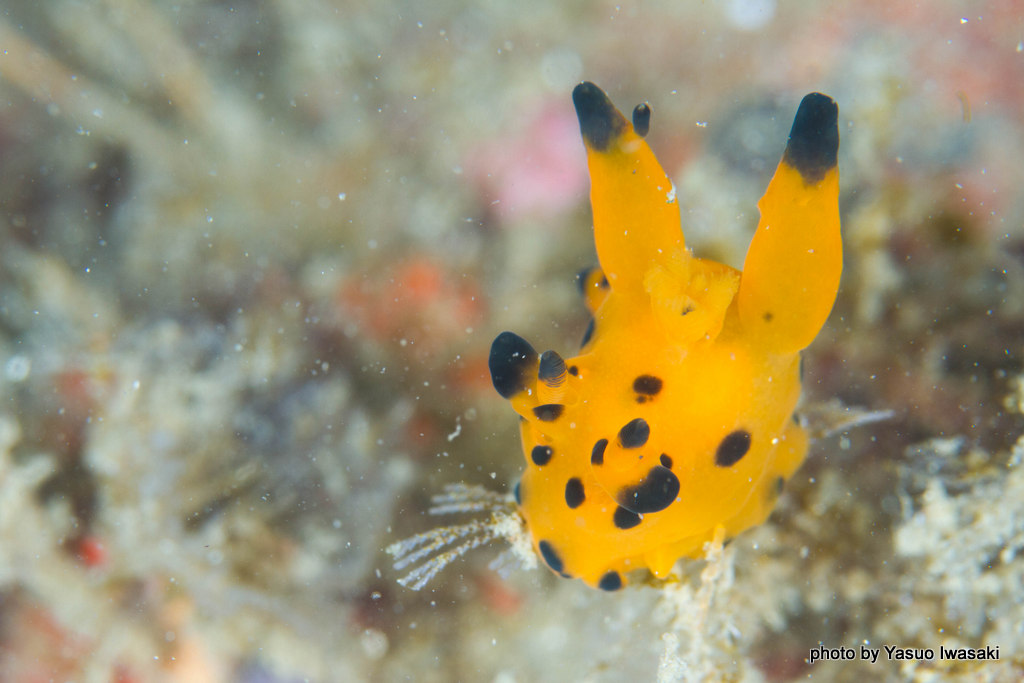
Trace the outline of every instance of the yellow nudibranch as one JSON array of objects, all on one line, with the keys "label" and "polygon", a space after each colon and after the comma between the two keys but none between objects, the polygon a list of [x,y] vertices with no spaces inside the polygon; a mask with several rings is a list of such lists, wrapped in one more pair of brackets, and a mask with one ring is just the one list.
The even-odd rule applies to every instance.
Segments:
[{"label": "yellow nudibranch", "polygon": [[805,96],[798,108],[783,157],[759,205],[760,219],[741,270],[695,257],[685,245],[674,187],[644,139],[651,112],[645,104],[636,108],[631,125],[598,86],[585,81],[572,92],[589,163],[595,244],[600,266],[579,275],[585,303],[593,316],[579,355],[564,359],[552,350],[538,354],[526,340],[505,331],[492,342],[489,365],[494,386],[521,417],[521,435],[527,467],[514,496],[535,548],[552,571],[608,591],[620,588],[630,570],[645,568],[664,578],[679,558],[699,556],[708,540],[731,537],[767,519],[785,483],[803,462],[809,438],[793,414],[800,394],[800,351],[811,343],[827,319],[836,297],[842,266],[838,194],[838,110],[834,100],[818,92]]}]

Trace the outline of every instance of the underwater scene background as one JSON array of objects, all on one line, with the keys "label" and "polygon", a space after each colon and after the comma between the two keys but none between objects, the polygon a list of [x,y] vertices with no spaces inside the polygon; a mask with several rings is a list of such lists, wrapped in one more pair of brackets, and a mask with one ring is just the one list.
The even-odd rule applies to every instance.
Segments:
[{"label": "underwater scene background", "polygon": [[[1024,13],[1014,0],[909,3],[728,0],[713,2],[405,2],[57,0],[0,7],[0,681],[543,681],[1020,680],[1024,675],[1024,213]],[[508,494],[524,468],[516,418],[490,384],[487,352],[497,333],[512,328],[542,348],[575,349],[588,322],[573,276],[594,263],[586,159],[569,93],[580,80],[593,80],[624,110],[646,100],[654,112],[647,138],[675,185],[688,245],[699,255],[739,267],[758,219],[756,204],[781,155],[796,106],[807,91],[827,92],[839,105],[841,209],[845,264],[838,300],[824,330],[804,354],[803,405],[824,415],[850,405],[893,416],[817,439],[769,519],[704,561],[683,562],[667,584],[639,581],[611,594],[538,570],[494,571],[499,544],[460,557],[418,592],[402,587],[384,547],[449,520],[428,515],[432,496],[457,481]]]}]

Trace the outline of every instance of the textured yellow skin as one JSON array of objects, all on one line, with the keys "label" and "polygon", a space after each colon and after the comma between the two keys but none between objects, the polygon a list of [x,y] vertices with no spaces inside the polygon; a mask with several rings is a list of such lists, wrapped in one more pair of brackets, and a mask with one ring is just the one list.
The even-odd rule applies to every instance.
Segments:
[{"label": "textured yellow skin", "polygon": [[[595,317],[595,333],[578,356],[564,360],[569,371],[555,381],[538,382],[535,368],[526,387],[509,400],[523,418],[521,432],[527,466],[521,482],[521,511],[536,547],[544,540],[562,562],[562,572],[596,587],[606,574],[648,568],[655,576],[664,577],[679,558],[700,556],[705,543],[722,531],[727,539],[767,519],[783,484],[804,461],[809,439],[792,415],[800,394],[799,351],[811,342],[824,323],[835,300],[842,264],[838,208],[838,171],[833,165],[818,182],[810,184],[786,161],[781,162],[760,204],[761,219],[741,271],[694,256],[685,246],[672,185],[646,143],[616,110],[621,126],[603,150],[587,144],[596,249],[607,284],[596,269],[584,281],[584,298]],[[612,522],[623,489],[641,482],[665,453],[679,482],[679,496],[663,510],[645,513],[637,526],[623,530]],[[715,453],[725,437],[738,429],[750,433],[750,449],[732,466],[716,465]],[[623,448],[616,439],[621,427],[639,416],[650,426],[650,437],[641,448]],[[655,396],[639,396],[632,383],[643,374],[662,379],[662,388]],[[573,510],[566,502],[566,481],[579,478],[586,500]],[[564,412],[554,421],[540,421],[532,410],[539,405],[564,404]],[[551,447],[555,456],[541,468],[533,463],[530,453],[538,445]],[[609,442],[600,466],[591,463],[592,448],[600,438]]]}]

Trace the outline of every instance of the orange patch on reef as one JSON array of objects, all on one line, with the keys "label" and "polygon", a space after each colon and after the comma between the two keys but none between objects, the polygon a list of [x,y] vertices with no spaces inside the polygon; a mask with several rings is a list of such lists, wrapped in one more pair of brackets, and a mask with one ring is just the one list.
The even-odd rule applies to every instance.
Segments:
[{"label": "orange patch on reef", "polygon": [[508,583],[499,579],[488,573],[479,575],[476,579],[476,583],[481,598],[486,606],[501,616],[506,617],[514,616],[520,612],[524,601],[522,595],[517,591],[510,587]]},{"label": "orange patch on reef", "polygon": [[103,567],[108,562],[108,553],[105,546],[99,537],[92,535],[84,535],[76,542],[75,554],[76,558],[85,566],[91,568]]},{"label": "orange patch on reef", "polygon": [[484,393],[489,396],[493,389],[488,366],[488,358],[486,354],[480,353],[454,360],[447,374],[448,381],[453,388],[461,392],[470,391],[477,393]]},{"label": "orange patch on reef", "polygon": [[415,256],[389,264],[378,270],[364,271],[345,280],[338,291],[337,301],[347,319],[357,324],[361,335],[378,342],[403,342],[413,348],[413,353],[432,353],[464,336],[482,321],[485,311],[480,288],[475,280],[466,275],[459,275],[446,270],[443,264],[427,257]]}]

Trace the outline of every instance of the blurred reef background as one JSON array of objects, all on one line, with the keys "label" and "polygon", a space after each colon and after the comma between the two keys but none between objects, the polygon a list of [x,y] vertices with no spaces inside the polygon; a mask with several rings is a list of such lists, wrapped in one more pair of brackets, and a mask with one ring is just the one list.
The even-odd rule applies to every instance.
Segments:
[{"label": "blurred reef background", "polygon": [[[816,3],[782,0],[683,2],[424,2],[10,0],[0,13],[0,681],[272,683],[350,681],[890,680],[1017,681],[1024,676],[1024,444],[1024,14],[1016,0]],[[597,82],[625,112],[646,99],[655,111],[648,139],[677,186],[688,243],[699,253],[739,266],[757,220],[756,204],[775,167],[801,95],[819,89],[838,101],[846,271],[830,324],[806,354],[805,401],[896,411],[894,418],[818,441],[768,524],[741,536],[711,563],[691,563],[678,583],[603,594],[538,570],[501,577],[487,567],[499,549],[480,550],[451,566],[420,593],[400,588],[383,546],[440,523],[423,513],[445,483],[462,481],[507,491],[522,468],[516,418],[490,386],[485,360],[493,336],[511,328],[545,348],[575,349],[587,321],[572,276],[593,261],[585,161],[569,93],[582,78]],[[831,647],[1001,647],[995,662],[908,661],[806,663],[818,643]]]}]

